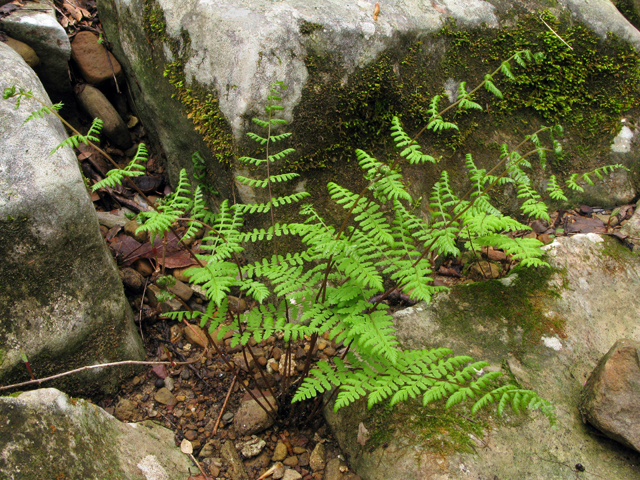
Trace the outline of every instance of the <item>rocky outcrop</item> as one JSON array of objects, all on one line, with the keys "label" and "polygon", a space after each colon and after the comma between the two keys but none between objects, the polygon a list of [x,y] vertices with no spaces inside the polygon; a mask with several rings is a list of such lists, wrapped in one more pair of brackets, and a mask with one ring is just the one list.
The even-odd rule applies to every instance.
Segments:
[{"label": "rocky outcrop", "polygon": [[24,393],[15,398],[9,397],[0,397],[0,416],[4,419],[0,424],[0,477],[9,480],[24,480],[42,478],[58,478],[92,480],[155,480],[186,479],[189,475],[190,461],[175,445],[172,431],[148,421],[135,424],[123,424],[99,407],[84,400],[71,398],[58,390],[49,388]]},{"label": "rocky outcrop", "polygon": [[607,436],[640,452],[640,342],[628,340],[619,340],[601,360],[587,382],[585,387],[580,405],[580,410],[584,419]]},{"label": "rocky outcrop", "polygon": [[[35,375],[40,378],[82,366],[121,360],[136,360],[146,358],[133,321],[133,315],[124,294],[115,263],[103,241],[95,212],[72,150],[66,147],[49,154],[67,136],[60,121],[51,115],[22,124],[27,117],[41,106],[33,100],[23,99],[19,109],[15,110],[15,99],[0,100],[0,237],[0,384],[5,385],[29,379],[21,358],[21,351],[27,355]],[[35,96],[48,103],[48,97],[39,80],[18,54],[4,44],[0,44],[0,85],[31,90]],[[55,384],[74,394],[98,390],[111,391],[119,387],[121,375],[130,370],[118,369],[97,369],[78,375],[66,377]]]},{"label": "rocky outcrop", "polygon": [[[25,43],[31,47],[40,59],[40,63],[36,66],[36,70],[48,93],[56,102],[63,101],[67,104],[73,101],[68,71],[68,63],[71,53],[71,46],[65,31],[57,21],[54,7],[45,3],[27,1],[23,7],[0,19],[0,24],[5,32],[15,39]],[[8,86],[3,84],[2,88]]]},{"label": "rocky outcrop", "polygon": [[[396,480],[409,478],[466,479],[470,478],[529,479],[574,478],[578,469],[614,480],[640,477],[640,455],[615,442],[606,440],[583,423],[578,407],[584,384],[598,362],[616,340],[624,337],[640,342],[640,305],[636,299],[640,287],[640,263],[637,257],[615,239],[589,234],[556,239],[548,248],[550,265],[557,270],[520,271],[506,278],[456,287],[447,295],[438,296],[431,305],[420,304],[397,312],[394,319],[400,340],[406,348],[450,347],[456,354],[467,354],[491,363],[491,369],[500,369],[523,387],[533,389],[555,404],[558,417],[557,429],[550,428],[547,419],[507,413],[499,418],[492,407],[475,417],[464,406],[445,410],[441,404],[423,407],[419,401],[396,405],[394,412],[380,406],[368,410],[362,401],[337,412],[327,409],[325,415],[352,467],[365,480]],[[361,422],[369,432],[360,444],[358,433]]]},{"label": "rocky outcrop", "polygon": [[[589,45],[595,45],[610,32],[634,46],[640,45],[640,34],[608,0],[585,2],[562,0],[551,7],[545,2],[460,1],[448,0],[433,2],[392,0],[382,3],[379,15],[374,18],[375,0],[354,3],[299,0],[280,2],[257,0],[177,3],[173,0],[101,0],[97,3],[107,36],[114,45],[114,53],[123,65],[143,122],[162,144],[169,160],[168,169],[174,183],[180,168],[191,169],[191,154],[195,149],[204,155],[209,169],[208,181],[225,197],[230,197],[228,174],[223,173],[218,162],[229,162],[236,170],[235,154],[250,154],[255,146],[247,143],[245,133],[253,128],[251,117],[261,115],[271,83],[280,80],[290,87],[282,93],[283,117],[293,121],[290,145],[297,150],[291,161],[293,168],[314,171],[299,187],[323,193],[327,180],[360,179],[360,175],[352,160],[354,147],[384,156],[394,151],[388,135],[391,115],[401,114],[406,128],[414,134],[423,127],[430,96],[445,90],[452,100],[461,81],[479,82],[497,58],[462,72],[455,67],[478,56],[478,52],[462,51],[451,53],[458,37],[442,34],[444,26],[470,33],[462,43],[493,45],[481,37],[502,28],[513,28],[526,17],[534,23],[523,29],[537,37],[530,48],[540,48],[549,30],[539,18],[539,10],[548,9],[558,18],[580,23],[592,31]],[[457,179],[466,153],[473,153],[478,162],[496,162],[486,151],[492,142],[518,144],[548,105],[527,111],[517,125],[494,123],[491,113],[504,107],[492,105],[490,96],[480,100],[485,111],[469,123],[451,147],[433,148],[433,138],[422,140],[434,155],[443,157],[437,167],[407,167],[403,172],[412,178],[411,188],[416,197],[425,197],[443,169],[447,169],[461,189],[465,180]],[[595,142],[588,159],[590,166],[638,161],[633,145],[634,127],[627,126],[623,136],[627,146],[610,151],[623,117],[617,112],[609,133],[601,129],[589,138]],[[585,195],[573,195],[571,201],[610,206],[631,201],[637,192],[637,179],[622,169],[605,178],[606,188],[587,187]],[[562,144],[569,157],[582,157],[585,150],[571,143],[585,130],[575,126]],[[243,202],[262,193],[248,188],[237,189]],[[538,173],[537,186],[546,184],[542,173]],[[509,85],[500,79],[500,85],[509,96]],[[504,195],[516,198],[507,188]]]}]

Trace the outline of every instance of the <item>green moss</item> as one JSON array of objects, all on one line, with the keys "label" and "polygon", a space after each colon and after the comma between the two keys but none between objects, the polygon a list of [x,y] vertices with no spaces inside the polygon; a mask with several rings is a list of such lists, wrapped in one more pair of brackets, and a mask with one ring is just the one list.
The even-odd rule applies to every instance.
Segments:
[{"label": "green moss", "polygon": [[227,163],[233,158],[234,150],[232,134],[230,126],[219,108],[217,92],[213,92],[201,85],[192,78],[189,82],[186,77],[184,67],[191,55],[191,41],[187,32],[183,30],[179,38],[171,38],[166,31],[166,23],[162,9],[155,0],[144,0],[144,19],[143,28],[148,38],[152,43],[161,44],[167,44],[175,60],[164,67],[164,77],[177,89],[173,97],[178,99],[185,107],[187,117],[191,119],[195,129],[201,136],[215,158],[220,162]]},{"label": "green moss", "polygon": [[[496,76],[496,82],[506,95],[503,101],[483,90],[476,93],[476,99],[485,111],[461,115],[449,111],[447,117],[457,121],[461,130],[435,135],[427,132],[419,139],[427,151],[437,158],[453,158],[458,151],[480,157],[481,165],[496,130],[521,139],[543,124],[562,124],[566,129],[565,153],[560,157],[549,156],[557,173],[589,168],[608,151],[611,140],[620,127],[620,117],[640,105],[640,57],[631,46],[611,37],[603,42],[585,27],[569,19],[561,21],[544,12],[543,17],[575,50],[569,50],[534,14],[522,15],[515,26],[498,29],[483,28],[459,30],[450,24],[428,41],[429,48],[410,34],[401,38],[396,46],[380,55],[376,61],[352,74],[333,58],[313,49],[313,44],[308,45],[309,54],[305,60],[310,75],[300,103],[294,111],[294,138],[300,139],[295,147],[300,155],[292,161],[291,167],[298,170],[325,167],[354,158],[354,149],[361,147],[379,158],[395,154],[389,138],[390,119],[395,115],[400,116],[407,132],[415,133],[428,123],[427,107],[433,95],[442,94],[446,80],[466,81],[469,89],[481,82],[485,74],[496,68],[516,51],[527,48],[546,55],[541,63],[522,68],[513,64],[516,81],[506,81],[503,75]],[[443,109],[448,103],[445,96],[440,104]]]},{"label": "green moss", "polygon": [[[568,150],[556,166],[561,168],[570,164],[573,170],[584,159],[607,151],[611,139],[620,129],[620,117],[626,112],[640,105],[640,73],[638,69],[640,57],[631,46],[610,35],[604,42],[582,25],[558,20],[544,11],[543,18],[573,49],[572,51],[533,14],[521,18],[515,27],[497,30],[484,29],[472,30],[459,30],[454,26],[445,27],[440,33],[447,43],[447,54],[442,64],[443,74],[456,79],[466,79],[471,86],[480,81],[490,65],[493,69],[518,50],[526,49],[544,54],[544,59],[525,68],[514,68],[515,81],[499,82],[505,94],[503,100],[483,92],[478,97],[479,103],[488,109],[497,125],[505,126],[517,134],[524,134],[536,126],[536,118],[547,124],[562,124],[566,129],[566,137],[572,139]],[[474,120],[467,117],[462,120],[462,125]],[[534,119],[530,126],[526,119]]]},{"label": "green moss", "polygon": [[459,451],[473,453],[475,444],[470,435],[482,440],[489,425],[486,412],[473,416],[465,406],[446,409],[441,401],[423,406],[418,400],[398,404],[394,407],[390,407],[386,404],[379,404],[369,410],[363,422],[372,435],[365,445],[370,450],[380,447],[384,447],[395,438],[401,435],[403,440],[419,449],[440,453],[444,455],[451,454]]},{"label": "green moss", "polygon": [[[509,286],[498,280],[492,280],[456,286],[451,290],[450,301],[458,307],[458,311],[443,319],[448,328],[457,329],[461,328],[468,332],[476,330],[467,324],[471,321],[481,324],[483,333],[477,334],[487,342],[499,342],[499,347],[495,351],[502,351],[504,339],[494,333],[498,330],[505,329],[508,333],[507,347],[510,353],[519,358],[534,345],[538,345],[543,335],[557,335],[561,338],[565,338],[564,326],[565,322],[562,318],[549,315],[545,303],[546,298],[560,296],[560,288],[549,287],[551,276],[562,272],[556,269],[539,267],[541,268],[519,268],[513,271],[518,277],[512,277],[513,283]],[[469,311],[473,312],[472,316],[467,314]]]},{"label": "green moss", "polygon": [[303,35],[309,35],[316,31],[321,30],[325,27],[322,24],[314,23],[306,21],[303,21],[299,29],[300,33]]}]

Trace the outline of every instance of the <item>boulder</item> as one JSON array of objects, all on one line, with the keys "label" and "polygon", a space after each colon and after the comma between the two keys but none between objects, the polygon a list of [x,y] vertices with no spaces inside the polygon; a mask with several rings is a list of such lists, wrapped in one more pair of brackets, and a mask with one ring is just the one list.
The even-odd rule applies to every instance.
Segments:
[{"label": "boulder", "polygon": [[[237,174],[241,168],[233,155],[253,154],[256,147],[244,134],[255,129],[250,117],[261,116],[271,82],[281,81],[290,87],[282,93],[283,118],[292,121],[290,146],[297,150],[290,158],[291,168],[311,172],[302,177],[297,187],[308,190],[314,196],[324,194],[327,180],[354,185],[360,177],[353,153],[356,147],[385,157],[394,151],[389,138],[390,116],[401,115],[405,127],[412,135],[424,127],[427,107],[432,95],[448,90],[440,105],[446,108],[464,79],[471,89],[517,47],[517,35],[527,35],[526,43],[535,51],[543,47],[550,29],[539,20],[539,10],[548,9],[559,21],[549,20],[562,35],[570,25],[579,29],[584,48],[597,50],[596,58],[604,58],[608,51],[598,50],[610,32],[634,47],[640,46],[640,34],[608,0],[542,2],[505,2],[498,0],[444,1],[392,0],[381,2],[380,14],[374,19],[374,2],[344,2],[247,0],[215,3],[166,0],[99,0],[98,5],[103,25],[129,80],[143,122],[163,146],[168,158],[168,172],[175,185],[181,167],[191,171],[191,153],[197,149],[207,162],[209,183],[225,197],[230,198],[228,173],[223,172],[218,162],[230,163]],[[563,122],[566,112],[553,119],[538,116],[549,106],[529,107],[539,101],[521,99],[523,109],[506,117],[498,116],[505,104],[482,94],[479,99],[485,111],[462,125],[460,136],[446,147],[433,147],[433,137],[421,139],[425,149],[442,158],[437,166],[407,166],[403,172],[412,179],[411,192],[426,199],[443,169],[448,170],[457,189],[467,188],[462,168],[465,153],[472,153],[482,167],[492,168],[499,155],[489,154],[492,142],[517,145],[535,125]],[[628,166],[639,160],[632,138],[624,149],[609,149],[621,127],[622,113],[603,110],[608,126],[592,125],[588,140],[585,128],[566,122],[567,134],[561,142],[567,157],[554,163],[563,168],[579,157],[582,170],[620,162]],[[607,176],[605,188],[588,187],[583,195],[572,193],[571,201],[609,206],[628,201],[638,193],[637,179],[621,170]],[[264,201],[262,190],[240,185],[237,190],[242,201]],[[500,193],[508,207],[515,209],[515,192],[505,188]],[[536,185],[543,191],[549,175],[541,171],[536,174]],[[513,38],[510,50],[502,48],[499,59],[493,48],[498,44],[506,45]],[[576,121],[595,118],[589,106]],[[512,87],[501,79],[499,85],[508,98]],[[580,99],[582,84],[566,95]],[[559,88],[569,82],[564,76],[555,83]],[[580,72],[596,72],[580,63]],[[618,74],[605,83],[612,88]],[[532,94],[519,89],[516,96]],[[584,141],[593,147],[584,151]],[[549,58],[559,52],[548,51]],[[602,101],[591,106],[601,108]],[[564,109],[562,101],[555,108]]]},{"label": "boulder", "polygon": [[[422,303],[397,312],[394,317],[399,339],[405,348],[449,347],[458,355],[465,354],[490,363],[489,370],[499,369],[524,388],[532,389],[555,404],[558,421],[554,429],[542,415],[517,415],[507,409],[501,418],[492,405],[475,416],[470,413],[470,403],[446,409],[438,401],[423,408],[421,399],[396,405],[393,410],[381,404],[368,411],[366,402],[358,402],[335,413],[330,405],[325,411],[325,416],[352,468],[365,480],[396,480],[410,478],[435,478],[442,480],[477,478],[524,479],[574,478],[579,468],[594,475],[617,480],[640,477],[640,455],[586,427],[578,410],[583,385],[601,358],[620,337],[640,342],[640,303],[636,300],[640,286],[640,263],[637,256],[613,238],[589,234],[558,238],[548,247],[548,260],[553,269],[521,270],[507,278],[457,286],[449,294],[437,296],[430,306]],[[361,423],[369,431],[366,436],[359,436]]]},{"label": "boulder", "polygon": [[0,26],[10,37],[25,43],[33,49],[40,60],[40,64],[36,66],[36,71],[48,93],[55,102],[63,101],[67,103],[73,100],[68,71],[68,63],[71,53],[71,46],[67,35],[63,27],[58,23],[54,6],[46,3],[27,1],[23,7],[12,12],[0,20]]},{"label": "boulder", "polygon": [[640,342],[622,339],[616,342],[609,352],[602,358],[586,383],[580,405],[580,410],[583,416],[584,421],[591,424],[608,437],[640,452]]},{"label": "boulder", "polygon": [[4,420],[0,424],[0,437],[2,441],[0,448],[0,477],[10,480],[45,478],[56,478],[98,480],[107,478],[115,480],[163,480],[185,478],[189,475],[190,460],[174,445],[173,432],[150,421],[133,424],[122,423],[99,407],[81,399],[74,399],[55,389],[47,388],[24,393],[16,397],[0,397],[0,414]]},{"label": "boulder", "polygon": [[121,65],[115,58],[102,44],[98,42],[98,36],[91,32],[87,31],[81,31],[75,36],[71,45],[72,51],[71,55],[77,64],[85,80],[92,85],[98,85],[107,82],[115,77],[117,78],[121,77],[122,73]]},{"label": "boulder", "polygon": [[[67,136],[59,119],[51,115],[22,124],[40,105],[33,100],[23,99],[19,109],[15,109],[15,99],[0,100],[0,253],[2,260],[0,264],[0,384],[6,385],[30,379],[21,359],[22,350],[27,356],[35,375],[40,378],[87,365],[124,360],[141,360],[146,358],[114,261],[102,238],[94,209],[72,150],[66,147],[49,154]],[[0,85],[31,90],[35,96],[50,105],[48,97],[37,77],[18,54],[6,45],[0,43]],[[131,367],[113,369],[96,369],[60,379],[55,384],[72,394],[117,390],[123,375],[131,373]]]},{"label": "boulder", "polygon": [[102,133],[115,143],[119,148],[126,149],[130,148],[133,144],[128,128],[117,111],[102,92],[97,88],[90,85],[82,85],[78,87],[77,98],[79,103],[92,119],[99,118],[103,121]]}]

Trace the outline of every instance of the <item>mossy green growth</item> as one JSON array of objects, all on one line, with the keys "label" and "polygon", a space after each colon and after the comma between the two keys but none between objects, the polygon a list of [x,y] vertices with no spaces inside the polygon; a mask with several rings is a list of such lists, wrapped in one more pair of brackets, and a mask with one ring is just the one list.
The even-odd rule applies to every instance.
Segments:
[{"label": "mossy green growth", "polygon": [[473,453],[476,445],[471,436],[481,440],[490,426],[487,418],[490,412],[484,411],[474,416],[464,404],[447,410],[442,402],[434,402],[424,407],[419,400],[406,401],[391,407],[387,404],[378,404],[368,411],[366,417],[363,422],[371,435],[365,446],[370,451],[378,447],[384,448],[401,434],[403,442],[407,442],[419,450],[434,452],[445,455],[461,452]]},{"label": "mossy green growth", "polygon": [[216,92],[212,92],[200,85],[193,79],[188,82],[185,73],[185,65],[191,55],[191,41],[187,31],[182,30],[180,38],[172,38],[167,33],[164,12],[156,0],[144,0],[144,19],[143,28],[152,44],[167,44],[175,60],[165,65],[163,75],[178,90],[173,96],[179,100],[185,107],[187,117],[191,119],[195,128],[218,161],[228,164],[234,155],[234,149],[231,129],[226,119],[220,110]]},{"label": "mossy green growth", "polygon": [[[509,338],[507,348],[518,359],[533,346],[539,344],[543,335],[556,335],[561,338],[567,337],[564,331],[565,320],[560,317],[548,315],[544,299],[560,297],[561,287],[555,287],[550,280],[553,275],[562,274],[560,270],[548,267],[538,268],[515,268],[507,280],[490,280],[457,286],[451,289],[450,300],[461,308],[456,313],[442,320],[451,328],[467,328],[465,322],[471,321],[480,323],[489,332],[495,332],[494,325],[507,330]],[[499,335],[491,334],[495,341],[503,343]],[[473,316],[466,313],[473,312]],[[502,347],[495,350],[500,351]]]},{"label": "mossy green growth", "polygon": [[[527,119],[537,115],[546,125],[561,124],[567,129],[567,135],[571,140],[568,150],[555,165],[561,169],[568,163],[575,169],[577,160],[599,153],[608,148],[612,137],[619,131],[621,115],[640,106],[640,56],[631,46],[610,35],[604,42],[583,25],[557,19],[546,11],[541,16],[529,15],[521,17],[515,27],[496,30],[491,29],[459,30],[453,25],[443,28],[439,35],[447,42],[447,53],[442,65],[443,73],[451,78],[468,81],[470,86],[482,80],[488,65],[496,65],[519,50],[526,49],[544,54],[543,60],[523,68],[514,68],[515,80],[502,83],[505,94],[503,100],[487,94],[479,95],[479,102],[494,116],[497,124],[508,125],[517,134],[527,133],[531,128]],[[541,18],[570,45],[572,50],[542,22]],[[461,120],[461,125],[474,121],[472,115]]]},{"label": "mossy green growth", "polygon": [[321,30],[325,27],[322,24],[305,21],[303,21],[299,28],[300,33],[303,35],[309,35],[316,31]]}]

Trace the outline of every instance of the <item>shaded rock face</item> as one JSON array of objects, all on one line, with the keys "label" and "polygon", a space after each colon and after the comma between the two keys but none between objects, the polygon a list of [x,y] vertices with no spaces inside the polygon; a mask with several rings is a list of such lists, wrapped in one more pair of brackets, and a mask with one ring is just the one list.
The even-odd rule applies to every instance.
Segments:
[{"label": "shaded rock face", "polygon": [[585,387],[580,405],[580,410],[585,421],[590,423],[607,436],[640,452],[640,342],[628,340],[619,340],[602,359],[590,377]]},{"label": "shaded rock face", "polygon": [[0,476],[9,480],[23,480],[41,478],[60,478],[94,480],[110,479],[119,480],[165,480],[185,478],[189,475],[189,459],[174,445],[173,432],[150,421],[133,424],[122,423],[98,407],[84,400],[76,400],[55,389],[42,389],[24,393],[15,398],[0,396],[0,414],[4,420],[0,424]]},{"label": "shaded rock face", "polygon": [[[32,48],[40,59],[40,64],[35,68],[47,91],[55,102],[63,101],[66,105],[65,110],[72,106],[73,99],[68,72],[68,63],[71,53],[71,46],[65,31],[56,19],[55,9],[50,5],[33,2],[25,2],[25,6],[17,10],[0,20],[0,24],[5,32],[17,40],[24,42]],[[2,88],[8,86],[3,84]]]},{"label": "shaded rock face", "polygon": [[[303,170],[329,166],[306,177],[306,187],[312,194],[324,192],[327,180],[346,182],[348,187],[356,187],[361,174],[351,160],[353,148],[361,148],[381,158],[394,150],[388,137],[391,112],[402,111],[404,126],[414,133],[425,125],[419,119],[432,96],[452,84],[452,99],[460,82],[470,78],[447,78],[443,61],[450,43],[437,34],[450,18],[461,30],[492,31],[514,25],[521,16],[549,8],[559,18],[578,20],[602,39],[610,32],[633,45],[640,45],[640,33],[606,0],[590,2],[563,0],[549,7],[548,3],[446,0],[441,2],[394,0],[383,3],[379,17],[374,19],[374,2],[356,2],[295,0],[284,2],[257,0],[176,3],[172,0],[100,0],[98,5],[105,30],[126,73],[142,119],[152,134],[156,134],[170,160],[168,170],[174,184],[180,168],[192,169],[190,157],[194,149],[203,154],[210,169],[208,180],[224,197],[230,198],[228,173],[223,172],[217,160],[229,161],[235,170],[234,154],[254,154],[255,146],[246,140],[245,132],[255,129],[250,117],[262,114],[270,83],[280,80],[290,87],[282,93],[283,117],[293,121],[291,145],[297,149],[291,166]],[[478,153],[479,162],[493,162],[485,147],[494,141],[519,144],[521,126],[488,128],[474,136],[471,131],[462,134],[470,139],[465,145],[431,153],[445,156],[438,167],[408,167],[404,172],[412,178],[411,190],[417,197],[425,196],[439,176],[439,170],[447,168],[461,189],[464,180],[458,178],[464,153]],[[587,188],[585,195],[572,197],[572,201],[611,205],[631,201],[637,190],[637,179],[621,170],[606,178],[607,189]],[[624,150],[609,151],[606,144],[603,155],[590,158],[593,164],[626,163],[637,161],[632,130]],[[263,201],[263,191],[243,187],[237,190],[242,201]],[[614,144],[615,131],[607,138],[604,143]],[[535,27],[549,33],[539,20]],[[412,105],[411,95],[423,96]],[[505,189],[504,195],[514,200],[514,194]],[[610,199],[613,185],[618,196]],[[425,145],[433,145],[432,138],[424,140]],[[547,183],[540,177],[537,187]],[[524,123],[537,123],[526,117]],[[477,123],[490,121],[484,116]]]},{"label": "shaded rock face", "polygon": [[[20,109],[15,110],[15,100],[0,100],[0,264],[0,385],[29,380],[21,358],[21,349],[25,352],[37,378],[79,367],[110,361],[141,359],[145,357],[115,264],[100,234],[96,215],[80,173],[77,161],[71,149],[64,148],[49,156],[50,151],[67,136],[61,124],[54,116],[23,123],[33,110],[41,107],[35,101],[24,99]],[[39,80],[18,54],[4,44],[0,44],[0,84],[30,90],[39,98],[48,103],[48,97]],[[115,370],[97,370],[63,378],[57,384],[72,394],[87,393],[100,389],[108,391],[118,388],[120,376],[131,371],[122,368]]]},{"label": "shaded rock face", "polygon": [[[501,369],[524,388],[532,389],[555,404],[558,417],[557,429],[551,429],[547,420],[534,414],[530,418],[505,411],[504,417],[497,417],[494,406],[475,416],[463,405],[447,410],[439,403],[423,407],[420,398],[415,402],[397,405],[393,411],[379,405],[368,411],[365,401],[335,412],[328,407],[325,416],[354,470],[365,480],[397,480],[409,478],[435,478],[442,480],[477,478],[522,479],[575,479],[577,463],[593,474],[617,480],[640,477],[640,455],[616,442],[606,439],[584,423],[578,410],[583,385],[601,358],[620,337],[640,342],[640,305],[636,299],[640,287],[640,259],[613,239],[590,234],[556,239],[548,248],[550,262],[556,273],[544,270],[520,271],[508,278],[455,287],[449,294],[436,297],[431,305],[420,304],[397,312],[394,317],[399,339],[405,348],[449,347],[458,355],[466,354],[491,364],[490,370]],[[364,446],[357,443],[360,422],[370,433]]]}]

